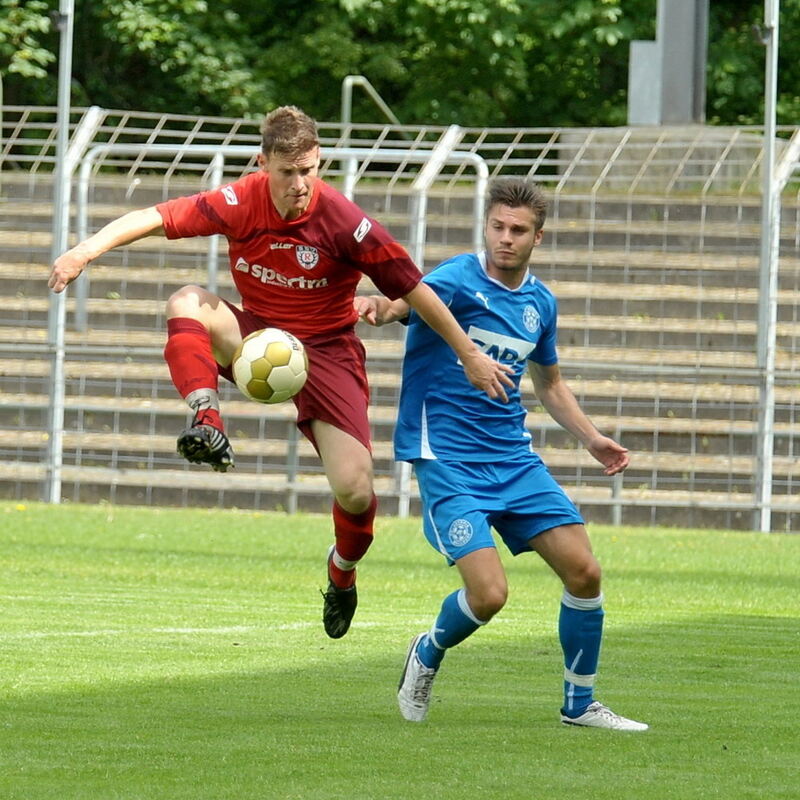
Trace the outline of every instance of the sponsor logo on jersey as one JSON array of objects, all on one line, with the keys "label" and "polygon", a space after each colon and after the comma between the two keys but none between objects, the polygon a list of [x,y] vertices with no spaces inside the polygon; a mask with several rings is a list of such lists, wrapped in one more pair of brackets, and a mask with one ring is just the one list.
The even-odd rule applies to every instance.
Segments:
[{"label": "sponsor logo on jersey", "polygon": [[294,248],[294,244],[290,242],[273,242],[269,244],[271,250],[286,250]]},{"label": "sponsor logo on jersey", "polygon": [[226,202],[228,205],[235,206],[239,204],[238,198],[232,186],[228,185],[222,188],[222,192]]},{"label": "sponsor logo on jersey", "polygon": [[461,518],[456,520],[451,524],[448,532],[448,536],[452,545],[456,547],[462,547],[470,541],[473,535],[473,528],[470,522],[465,519]]},{"label": "sponsor logo on jersey", "polygon": [[489,301],[487,297],[480,291],[475,291],[475,297],[483,302],[487,311],[489,308]]},{"label": "sponsor logo on jersey", "polygon": [[315,247],[304,245],[298,245],[295,249],[296,257],[299,265],[304,269],[311,270],[319,263],[319,252]]},{"label": "sponsor logo on jersey", "polygon": [[527,305],[524,310],[522,320],[525,327],[529,332],[534,333],[539,329],[540,321],[540,315],[536,308],[530,305]]},{"label": "sponsor logo on jersey", "polygon": [[364,216],[353,234],[354,238],[357,242],[362,242],[371,229],[372,224],[368,218]]},{"label": "sponsor logo on jersey", "polygon": [[473,325],[468,328],[468,335],[478,346],[482,351],[500,363],[506,363],[523,362],[536,347],[536,343],[522,339],[479,328]]},{"label": "sponsor logo on jersey", "polygon": [[234,269],[251,275],[262,283],[269,285],[300,289],[315,289],[327,287],[328,283],[327,278],[314,279],[303,276],[289,278],[273,269],[259,264],[248,264],[242,257],[235,263]]}]

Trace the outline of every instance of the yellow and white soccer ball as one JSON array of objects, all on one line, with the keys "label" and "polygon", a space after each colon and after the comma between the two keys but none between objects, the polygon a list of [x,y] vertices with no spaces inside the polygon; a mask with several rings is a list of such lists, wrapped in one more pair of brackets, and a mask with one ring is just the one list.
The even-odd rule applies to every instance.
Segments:
[{"label": "yellow and white soccer ball", "polygon": [[235,352],[232,363],[232,372],[236,385],[245,396],[257,402],[272,404],[283,402],[294,396],[305,384],[308,374],[308,361],[303,344],[291,334],[278,328],[265,328],[248,335]]}]

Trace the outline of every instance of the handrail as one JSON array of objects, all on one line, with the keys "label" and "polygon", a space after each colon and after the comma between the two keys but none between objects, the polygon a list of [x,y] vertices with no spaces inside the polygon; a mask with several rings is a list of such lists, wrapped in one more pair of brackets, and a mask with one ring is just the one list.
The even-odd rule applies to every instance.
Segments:
[{"label": "handrail", "polygon": [[349,129],[352,119],[352,102],[353,88],[357,86],[364,89],[370,98],[391,123],[401,127],[401,123],[368,79],[362,75],[348,75],[342,80],[341,110],[340,119],[343,125]]},{"label": "handrail", "polygon": [[[352,102],[353,90],[356,86],[364,89],[370,98],[389,121],[398,127],[402,127],[402,124],[367,78],[362,75],[347,75],[342,82],[340,121],[343,125],[339,142],[341,146],[351,146],[350,135],[352,124]],[[344,159],[344,179],[342,192],[347,198],[352,200],[355,184],[357,180],[357,162],[352,158]],[[406,132],[400,131],[403,137],[408,138]]]}]

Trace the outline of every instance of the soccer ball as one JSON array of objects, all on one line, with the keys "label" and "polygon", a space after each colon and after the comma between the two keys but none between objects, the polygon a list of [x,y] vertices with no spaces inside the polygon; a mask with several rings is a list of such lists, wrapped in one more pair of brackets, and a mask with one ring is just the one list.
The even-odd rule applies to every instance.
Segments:
[{"label": "soccer ball", "polygon": [[283,402],[294,396],[305,384],[308,374],[308,361],[303,344],[291,334],[278,328],[265,328],[248,335],[235,352],[232,363],[232,374],[237,387],[248,398],[258,402],[272,404]]}]

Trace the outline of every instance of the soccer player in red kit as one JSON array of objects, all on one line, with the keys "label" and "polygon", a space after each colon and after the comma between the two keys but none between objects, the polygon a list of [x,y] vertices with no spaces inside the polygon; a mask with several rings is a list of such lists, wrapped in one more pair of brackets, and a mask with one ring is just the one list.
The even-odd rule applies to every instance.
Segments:
[{"label": "soccer player in red kit", "polygon": [[390,299],[404,298],[455,350],[471,383],[493,397],[505,398],[504,385],[512,385],[505,369],[479,350],[432,291],[404,249],[378,223],[318,177],[320,154],[316,122],[300,110],[289,105],[268,113],[261,127],[262,147],[258,157],[259,170],[222,188],[172,200],[123,215],[54,261],[48,286],[60,292],[94,259],[113,248],[156,233],[171,239],[222,234],[227,238],[232,275],[241,299],[241,308],[197,285],[184,286],[169,298],[167,306],[168,338],[164,353],[175,386],[194,412],[193,424],[178,436],[177,451],[191,462],[204,462],[222,473],[233,464],[233,454],[220,413],[217,375],[231,379],[230,367],[233,354],[245,335],[265,327],[283,328],[303,341],[309,361],[309,380],[294,399],[298,412],[297,424],[321,458],[333,495],[334,544],[328,553],[328,585],[324,596],[323,621],[328,636],[338,639],[348,631],[357,603],[354,569],[372,542],[376,503],[373,484],[365,352],[353,329],[358,317],[352,302],[363,273]]}]

